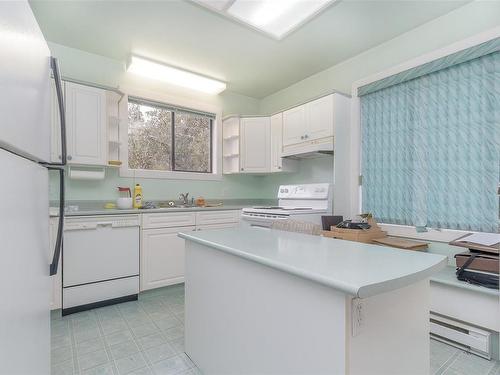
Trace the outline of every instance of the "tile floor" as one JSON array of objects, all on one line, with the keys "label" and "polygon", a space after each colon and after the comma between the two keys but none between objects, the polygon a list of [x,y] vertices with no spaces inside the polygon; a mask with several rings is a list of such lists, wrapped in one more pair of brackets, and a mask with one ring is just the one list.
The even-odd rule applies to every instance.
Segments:
[{"label": "tile floor", "polygon": [[[52,313],[52,375],[120,375],[129,374],[140,375],[201,374],[184,352],[184,291],[183,284],[142,293],[137,301],[92,310],[63,317],[58,310]],[[482,359],[431,339],[431,375],[500,375],[500,363]]]}]

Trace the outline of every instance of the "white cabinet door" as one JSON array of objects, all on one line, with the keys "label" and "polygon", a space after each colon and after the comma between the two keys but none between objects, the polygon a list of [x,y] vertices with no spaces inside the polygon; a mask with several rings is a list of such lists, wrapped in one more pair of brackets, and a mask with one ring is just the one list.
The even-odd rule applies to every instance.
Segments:
[{"label": "white cabinet door", "polygon": [[300,143],[304,141],[304,137],[306,133],[306,105],[302,105],[283,112],[283,145],[285,146]]},{"label": "white cabinet door", "polygon": [[313,101],[306,104],[306,125],[305,139],[308,141],[333,136],[333,95],[329,95]]},{"label": "white cabinet door", "polygon": [[271,125],[271,172],[281,172],[283,165],[281,156],[282,152],[283,142],[283,113],[279,113],[274,115],[270,117]]},{"label": "white cabinet door", "polygon": [[[55,83],[53,79],[51,79],[51,143],[51,161],[55,163],[61,163],[61,151],[60,118],[58,100],[56,91],[55,87]],[[62,82],[62,90],[64,95],[64,88],[66,83]]]},{"label": "white cabinet door", "polygon": [[[56,275],[50,276],[51,280],[52,292],[51,290],[50,308],[51,310],[60,309],[62,306],[62,283],[61,260],[59,260],[58,271]],[[53,217],[50,219],[49,226],[50,230],[49,235],[50,242],[49,253],[49,261],[53,260],[52,259],[53,253],[55,249],[55,244],[57,236],[58,224],[58,217]]]},{"label": "white cabinet door", "polygon": [[241,131],[241,171],[245,173],[262,173],[269,172],[271,164],[270,153],[270,121],[269,117],[256,117],[254,118],[245,118],[241,119],[240,127]]},{"label": "white cabinet door", "polygon": [[195,226],[155,229],[142,230],[141,262],[140,289],[146,290],[176,284],[184,281],[184,258],[185,248],[184,240],[176,235],[179,232],[195,231]]},{"label": "white cabinet door", "polygon": [[68,82],[66,82],[65,87],[67,131],[68,162],[73,164],[96,165],[106,165],[107,152],[106,125],[106,94],[105,90],[95,88]]}]

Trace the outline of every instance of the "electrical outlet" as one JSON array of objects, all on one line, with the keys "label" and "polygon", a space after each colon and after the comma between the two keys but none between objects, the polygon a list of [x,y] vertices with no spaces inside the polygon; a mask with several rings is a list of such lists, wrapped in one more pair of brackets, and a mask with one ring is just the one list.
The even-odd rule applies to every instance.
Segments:
[{"label": "electrical outlet", "polygon": [[352,336],[354,337],[358,335],[362,331],[365,321],[364,311],[365,307],[364,304],[365,304],[363,300],[359,298],[353,298],[351,306],[351,314]]}]

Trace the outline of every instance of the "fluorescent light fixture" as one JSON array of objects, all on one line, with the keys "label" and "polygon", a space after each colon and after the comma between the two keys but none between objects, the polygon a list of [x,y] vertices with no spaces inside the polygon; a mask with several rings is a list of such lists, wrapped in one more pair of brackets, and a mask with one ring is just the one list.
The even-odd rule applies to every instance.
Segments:
[{"label": "fluorescent light fixture", "polygon": [[175,85],[210,94],[218,94],[226,89],[226,83],[199,75],[188,71],[173,67],[135,56],[131,56],[130,62],[127,69],[128,72],[145,77],[162,81]]},{"label": "fluorescent light fixture", "polygon": [[277,39],[281,39],[322,11],[336,0],[227,0],[223,1],[219,0],[191,0],[201,5],[209,8],[228,17],[232,18],[251,26],[256,29],[272,36]]}]

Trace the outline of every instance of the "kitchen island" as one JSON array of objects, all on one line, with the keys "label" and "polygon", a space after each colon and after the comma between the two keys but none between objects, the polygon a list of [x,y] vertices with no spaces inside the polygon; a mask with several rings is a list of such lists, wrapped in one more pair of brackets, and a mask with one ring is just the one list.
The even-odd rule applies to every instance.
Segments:
[{"label": "kitchen island", "polygon": [[429,278],[446,265],[446,256],[401,250],[391,248],[267,229],[240,228],[178,234],[186,240],[186,273],[185,351],[204,374],[425,374],[429,373]]}]

